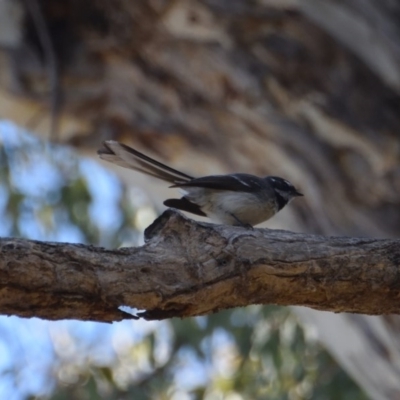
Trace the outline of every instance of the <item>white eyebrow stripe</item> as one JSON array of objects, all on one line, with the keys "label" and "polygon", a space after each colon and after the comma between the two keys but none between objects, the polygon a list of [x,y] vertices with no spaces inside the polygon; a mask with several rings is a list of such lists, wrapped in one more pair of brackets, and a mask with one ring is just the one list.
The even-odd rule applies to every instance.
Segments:
[{"label": "white eyebrow stripe", "polygon": [[291,188],[294,188],[294,185],[290,182],[286,180],[284,180],[287,185]]},{"label": "white eyebrow stripe", "polygon": [[237,176],[233,175],[232,177],[242,184],[243,185],[248,187],[252,187],[250,185],[239,178]]}]

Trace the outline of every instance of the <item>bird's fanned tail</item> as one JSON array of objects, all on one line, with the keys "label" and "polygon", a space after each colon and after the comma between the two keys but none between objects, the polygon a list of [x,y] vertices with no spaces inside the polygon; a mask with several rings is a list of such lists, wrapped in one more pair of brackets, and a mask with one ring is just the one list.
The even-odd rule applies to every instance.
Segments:
[{"label": "bird's fanned tail", "polygon": [[165,165],[143,154],[121,143],[110,140],[103,143],[103,148],[97,151],[101,159],[126,168],[132,169],[137,171],[171,183],[176,184],[187,182],[194,178],[190,176]]}]

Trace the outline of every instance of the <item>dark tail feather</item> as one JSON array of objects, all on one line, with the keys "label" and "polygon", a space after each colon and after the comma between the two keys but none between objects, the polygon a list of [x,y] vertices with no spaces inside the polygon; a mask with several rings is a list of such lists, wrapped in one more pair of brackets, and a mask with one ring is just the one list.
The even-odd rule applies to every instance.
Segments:
[{"label": "dark tail feather", "polygon": [[163,204],[168,207],[174,208],[191,213],[196,215],[203,216],[207,216],[200,208],[197,204],[190,202],[187,198],[183,197],[180,199],[169,199],[165,200]]},{"label": "dark tail feather", "polygon": [[98,154],[102,159],[126,168],[132,169],[169,182],[172,183],[181,183],[193,179],[192,177],[157,161],[121,143],[112,140],[103,142],[104,147],[98,150]]}]

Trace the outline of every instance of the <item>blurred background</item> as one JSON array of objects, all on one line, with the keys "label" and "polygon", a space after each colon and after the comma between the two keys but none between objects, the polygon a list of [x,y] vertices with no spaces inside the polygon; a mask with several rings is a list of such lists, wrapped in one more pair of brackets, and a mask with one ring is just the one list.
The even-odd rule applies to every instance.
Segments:
[{"label": "blurred background", "polygon": [[[142,245],[142,231],[162,210],[162,201],[170,190],[159,182],[97,160],[96,151],[105,139],[119,140],[192,175],[235,172],[279,175],[292,181],[305,195],[268,222],[264,226],[327,235],[398,237],[400,229],[400,5],[397,1],[269,0],[183,0],[95,1],[0,0],[0,236],[93,244],[106,247]],[[325,313],[309,309],[252,306],[192,319],[156,322],[126,321],[109,325],[90,322],[48,320],[0,317],[0,398],[101,399],[400,399],[400,318]]]}]

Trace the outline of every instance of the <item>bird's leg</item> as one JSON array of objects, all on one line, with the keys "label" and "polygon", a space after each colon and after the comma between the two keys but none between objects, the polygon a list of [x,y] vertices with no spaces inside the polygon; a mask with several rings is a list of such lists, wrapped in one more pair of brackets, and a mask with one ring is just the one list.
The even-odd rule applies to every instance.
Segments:
[{"label": "bird's leg", "polygon": [[240,226],[247,229],[254,229],[254,227],[250,224],[244,223],[238,218],[237,217],[235,214],[231,213],[229,214],[237,221],[238,225],[239,226]]}]

